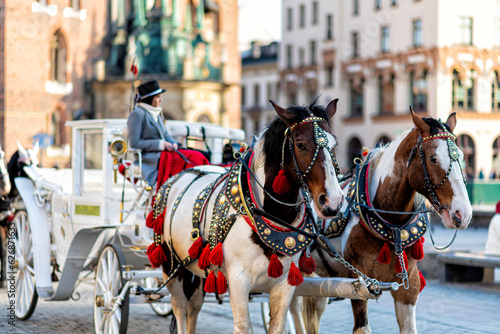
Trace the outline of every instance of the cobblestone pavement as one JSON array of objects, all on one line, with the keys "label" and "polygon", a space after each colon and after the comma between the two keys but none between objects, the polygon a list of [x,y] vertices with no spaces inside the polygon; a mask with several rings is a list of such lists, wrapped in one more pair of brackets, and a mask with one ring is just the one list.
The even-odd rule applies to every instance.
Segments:
[{"label": "cobblestone pavement", "polygon": [[[498,309],[500,305],[500,286],[441,284],[431,280],[421,294],[417,307],[417,325],[420,333],[499,333],[500,317],[498,317]],[[14,328],[7,323],[7,298],[5,289],[0,289],[0,333],[93,333],[93,311],[92,307],[93,289],[91,285],[82,285],[80,291],[82,298],[78,301],[53,302],[39,301],[33,316],[27,321],[16,320]],[[232,315],[229,303],[219,305],[212,303],[205,303],[199,317],[198,334],[232,333]],[[141,333],[147,330],[148,332],[169,333],[170,317],[164,318],[155,315],[149,305],[131,304],[128,333]],[[373,333],[397,333],[398,329],[391,296],[386,292],[378,301],[369,301],[369,317]],[[322,320],[320,333],[351,333],[353,324],[350,303],[345,300],[329,304]],[[260,304],[252,303],[250,306],[252,323],[255,333],[265,333],[261,318]]]}]

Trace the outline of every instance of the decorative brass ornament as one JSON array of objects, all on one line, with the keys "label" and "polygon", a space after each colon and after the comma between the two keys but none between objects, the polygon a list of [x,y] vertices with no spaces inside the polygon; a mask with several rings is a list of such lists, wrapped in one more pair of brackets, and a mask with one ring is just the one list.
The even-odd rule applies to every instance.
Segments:
[{"label": "decorative brass ornament", "polygon": [[296,240],[292,237],[287,237],[285,240],[285,246],[288,248],[294,248],[296,244]]},{"label": "decorative brass ornament", "polygon": [[271,234],[271,230],[269,228],[265,228],[264,230],[264,234],[266,235],[270,235]]},{"label": "decorative brass ornament", "polygon": [[423,227],[424,225],[424,223],[423,222],[419,220],[419,222],[418,220],[416,224],[420,227]]},{"label": "decorative brass ornament", "polygon": [[235,202],[238,203],[242,200],[241,199],[238,195],[236,198],[235,196]]},{"label": "decorative brass ornament", "polygon": [[297,238],[300,242],[304,242],[305,240],[305,236],[300,234],[300,236],[299,234]]},{"label": "decorative brass ornament", "polygon": [[401,237],[402,241],[406,241],[409,237],[409,235],[408,231],[404,230],[401,230]]},{"label": "decorative brass ornament", "polygon": [[238,187],[239,186],[235,185],[231,188],[231,193],[232,195],[236,195],[238,192]]},{"label": "decorative brass ornament", "polygon": [[418,229],[414,226],[410,228],[410,232],[414,235],[416,235],[418,233]]}]

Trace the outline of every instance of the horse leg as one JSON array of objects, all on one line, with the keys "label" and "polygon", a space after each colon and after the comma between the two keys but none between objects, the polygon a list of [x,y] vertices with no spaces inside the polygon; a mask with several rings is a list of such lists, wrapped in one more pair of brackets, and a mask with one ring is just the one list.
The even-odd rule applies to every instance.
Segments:
[{"label": "horse leg", "polygon": [[286,318],[289,307],[294,294],[295,288],[291,286],[285,281],[277,284],[271,289],[269,298],[270,312],[270,318],[269,329],[268,334],[280,334],[284,333],[286,325]]},{"label": "horse leg", "polygon": [[230,291],[229,297],[234,321],[234,325],[233,334],[249,334],[253,333],[250,320],[249,307],[249,294],[251,290],[251,287],[248,281],[244,275],[235,275],[235,279],[231,279],[230,273],[228,273],[228,284]]},{"label": "horse leg", "polygon": [[351,304],[354,317],[354,321],[353,334],[366,334],[371,333],[371,329],[368,321],[367,306],[367,301],[363,300],[351,300]]},{"label": "horse leg", "polygon": [[295,328],[297,334],[306,334],[305,323],[304,324],[303,311],[303,305],[304,297],[298,296],[294,296],[290,304],[290,311],[294,320]]},{"label": "horse leg", "polygon": [[416,305],[419,295],[420,281],[418,275],[418,271],[415,265],[413,271],[411,267],[408,272],[409,274],[409,284],[410,288],[407,290],[401,288],[397,291],[391,293],[394,299],[395,311],[400,331],[403,334],[417,334],[416,317]]},{"label": "horse leg", "polygon": [[203,303],[204,296],[203,281],[200,277],[194,275],[189,272],[193,277],[190,279],[186,279],[186,274],[183,279],[184,285],[184,293],[188,299],[187,320],[187,330],[188,334],[196,334],[197,319],[198,315],[201,310]]},{"label": "horse leg", "polygon": [[[184,293],[183,288],[183,284],[181,278],[176,277],[166,284],[171,296],[171,304],[174,316],[175,316],[177,324],[177,334],[184,334],[188,333],[187,328],[187,324],[188,304],[188,300]],[[164,273],[165,280],[166,278]]]}]

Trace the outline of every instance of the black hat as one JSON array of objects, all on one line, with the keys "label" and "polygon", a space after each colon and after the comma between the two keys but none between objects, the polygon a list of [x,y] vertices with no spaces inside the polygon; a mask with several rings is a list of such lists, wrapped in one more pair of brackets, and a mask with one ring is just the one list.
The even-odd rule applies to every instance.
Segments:
[{"label": "black hat", "polygon": [[153,80],[144,83],[139,86],[138,87],[138,96],[139,100],[141,100],[148,97],[157,95],[165,92],[167,90],[161,88],[158,83],[157,80]]}]

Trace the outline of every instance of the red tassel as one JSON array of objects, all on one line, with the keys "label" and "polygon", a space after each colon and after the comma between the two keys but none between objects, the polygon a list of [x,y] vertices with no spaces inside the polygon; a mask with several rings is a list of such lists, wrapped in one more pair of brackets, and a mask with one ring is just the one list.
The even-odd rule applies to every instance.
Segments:
[{"label": "red tassel", "polygon": [[152,225],[154,218],[153,219],[154,210],[151,210],[151,211],[148,215],[146,219],[146,226],[150,228],[152,228]]},{"label": "red tassel", "polygon": [[160,245],[156,245],[155,249],[151,249],[154,244],[149,246],[147,252],[149,252],[148,256],[151,264],[154,268],[158,268],[161,264],[167,260],[162,247]]},{"label": "red tassel", "polygon": [[294,286],[299,286],[304,280],[301,274],[299,269],[296,266],[294,262],[292,262],[288,275],[288,281],[289,285]]},{"label": "red tassel", "polygon": [[228,291],[228,286],[227,281],[225,277],[221,271],[218,272],[217,280],[216,285],[217,283],[217,290],[219,295],[223,294]]},{"label": "red tassel", "polygon": [[148,246],[146,253],[149,258],[156,247],[156,243],[153,242],[150,246]]},{"label": "red tassel", "polygon": [[423,290],[426,285],[426,281],[425,278],[421,272],[419,271],[420,287],[419,293]]},{"label": "red tassel", "polygon": [[384,243],[384,244],[377,258],[377,262],[384,264],[386,264],[390,263],[391,259],[391,255],[389,247],[387,243]]},{"label": "red tassel", "polygon": [[155,233],[161,235],[163,234],[164,222],[165,211],[164,211],[152,222],[152,226],[151,226],[154,230]]},{"label": "red tassel", "polygon": [[313,258],[305,252],[303,252],[302,255],[299,260],[299,269],[306,274],[311,274],[315,271],[317,267],[315,262]]},{"label": "red tassel", "polygon": [[219,242],[215,248],[212,251],[210,255],[210,262],[214,265],[221,266],[223,261],[223,254],[222,243]]},{"label": "red tassel", "polygon": [[273,182],[273,191],[278,194],[282,194],[287,193],[291,190],[291,186],[290,185],[283,169],[281,169],[278,174],[275,178]]},{"label": "red tassel", "polygon": [[194,259],[197,259],[200,255],[202,251],[203,247],[203,241],[202,237],[198,237],[194,243],[192,245],[188,251],[190,257]]},{"label": "red tassel", "polygon": [[216,283],[217,280],[213,271],[210,271],[210,272],[206,280],[205,286],[204,288],[205,292],[210,293],[215,293],[217,288]]},{"label": "red tassel", "polygon": [[[395,270],[399,273],[401,273],[403,271],[400,265],[400,262],[399,257],[396,257],[395,266]],[[406,251],[403,251],[403,257],[405,265],[406,271],[408,268],[408,260],[407,256]]]},{"label": "red tassel", "polygon": [[424,257],[423,241],[421,240],[424,238],[419,238],[409,249],[409,255],[413,258],[418,261],[423,259]]},{"label": "red tassel", "polygon": [[268,268],[268,276],[273,278],[277,278],[281,276],[283,273],[283,266],[276,254],[272,254],[270,262]]},{"label": "red tassel", "polygon": [[198,266],[201,270],[205,270],[209,268],[210,266],[210,252],[211,252],[209,243],[207,244],[203,250],[199,258],[198,262]]}]

